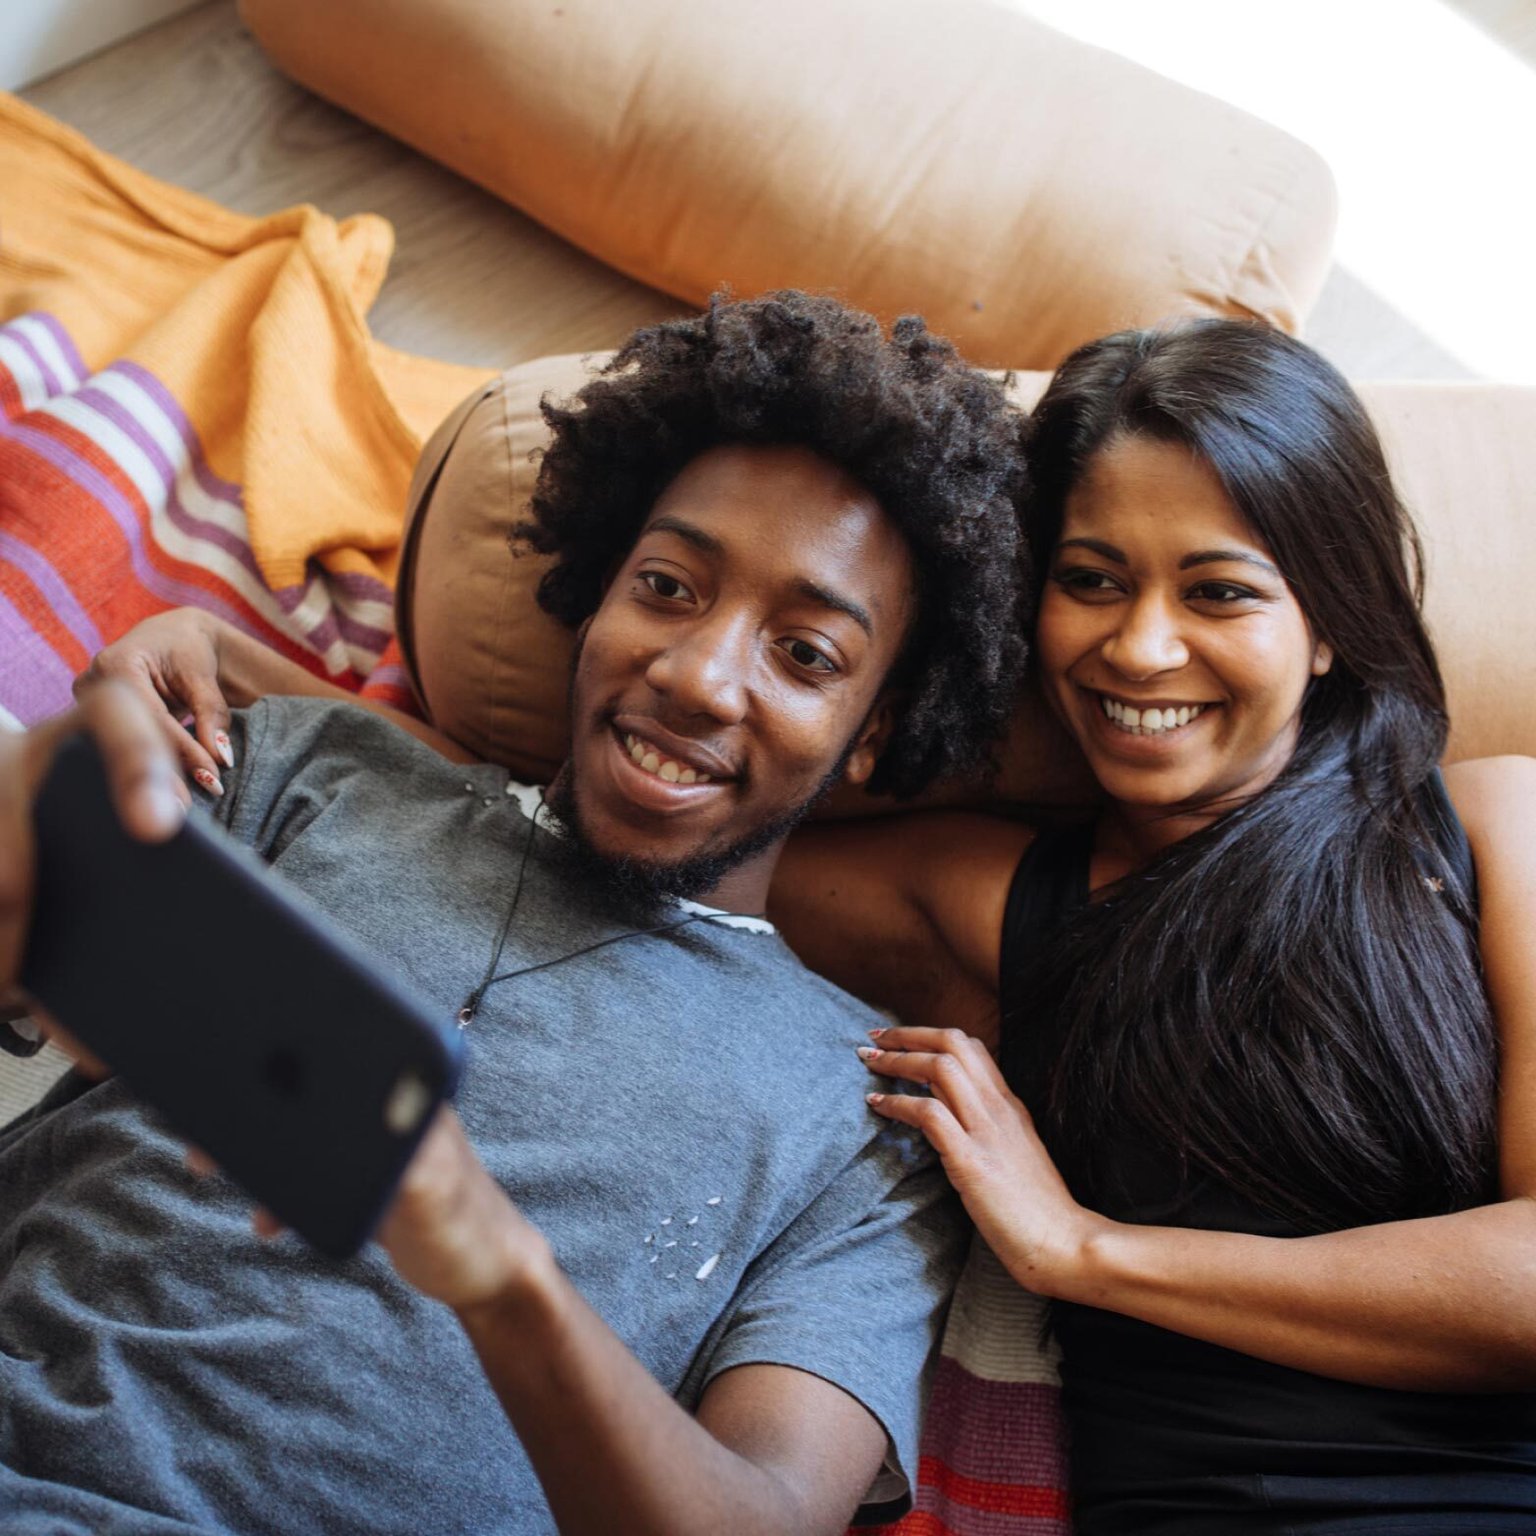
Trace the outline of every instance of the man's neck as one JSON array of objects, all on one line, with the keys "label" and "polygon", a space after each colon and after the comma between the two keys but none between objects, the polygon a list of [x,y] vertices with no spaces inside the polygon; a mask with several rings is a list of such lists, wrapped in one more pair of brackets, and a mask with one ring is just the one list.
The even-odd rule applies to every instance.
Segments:
[{"label": "man's neck", "polygon": [[730,913],[758,916],[766,911],[769,889],[783,846],[783,839],[729,871],[715,887],[694,897],[699,903]]}]

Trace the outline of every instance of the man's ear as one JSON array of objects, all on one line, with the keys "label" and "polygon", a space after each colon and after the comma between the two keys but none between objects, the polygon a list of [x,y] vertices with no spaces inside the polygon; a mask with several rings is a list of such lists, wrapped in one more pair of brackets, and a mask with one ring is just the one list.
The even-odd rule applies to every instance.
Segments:
[{"label": "man's ear", "polygon": [[842,775],[844,782],[858,786],[867,783],[893,731],[904,700],[898,692],[885,692],[875,703],[857,735]]}]

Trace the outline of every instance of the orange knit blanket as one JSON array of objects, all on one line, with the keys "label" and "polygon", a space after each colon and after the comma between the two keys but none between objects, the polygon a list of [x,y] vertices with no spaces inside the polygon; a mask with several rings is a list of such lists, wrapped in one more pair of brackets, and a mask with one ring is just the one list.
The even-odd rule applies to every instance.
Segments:
[{"label": "orange knit blanket", "polygon": [[0,95],[0,723],[30,723],[69,705],[71,679],[99,648],[151,613],[185,603],[209,608],[326,678],[405,702],[400,672],[385,662],[393,630],[391,588],[408,479],[423,437],[485,374],[394,352],[370,338],[364,316],[383,279],[394,238],[387,224],[369,214],[337,222],[305,206],[257,219],[238,215],[139,173],[15,98]]}]

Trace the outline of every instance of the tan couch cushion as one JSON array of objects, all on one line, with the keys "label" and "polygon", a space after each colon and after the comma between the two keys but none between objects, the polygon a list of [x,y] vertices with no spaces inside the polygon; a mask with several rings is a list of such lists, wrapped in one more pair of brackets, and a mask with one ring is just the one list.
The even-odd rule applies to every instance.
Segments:
[{"label": "tan couch cushion", "polygon": [[743,297],[781,286],[831,291],[887,319],[917,311],[980,365],[1052,368],[1076,345],[1115,330],[1191,313],[1256,315],[1294,331],[1314,300],[1327,267],[1335,203],[1330,175],[1313,151],[1252,117],[986,0],[401,0],[240,0],[243,18],[278,65],[316,91],[468,176],[616,268],[698,305],[723,283]]},{"label": "tan couch cushion", "polygon": [[1514,752],[1536,756],[1536,695],[1528,685],[1536,653],[1536,604],[1529,585],[1536,576],[1536,389],[1485,383],[1400,383],[1359,384],[1358,388],[1383,439],[1397,488],[1419,527],[1426,553],[1426,612],[1447,686],[1452,724],[1450,760]]},{"label": "tan couch cushion", "polygon": [[[428,443],[412,488],[396,607],[403,650],[422,701],[437,724],[465,746],[533,781],[545,781],[564,754],[570,635],[540,612],[533,597],[545,560],[509,550],[509,529],[525,512],[545,431],[537,404],[545,391],[564,399],[606,358],[541,359],[507,371],[450,417]],[[1428,563],[1427,610],[1452,701],[1452,758],[1514,751],[1536,755],[1536,697],[1526,684],[1536,644],[1536,605],[1525,586],[1536,566],[1536,389],[1480,384],[1367,384],[1359,388],[1385,441],[1396,480],[1424,535]],[[1025,700],[1005,749],[996,798],[1018,801],[1069,799],[1083,792],[1071,749],[1033,700]],[[1011,393],[1026,409],[1037,399],[1049,375],[1028,372],[1017,377]]]}]

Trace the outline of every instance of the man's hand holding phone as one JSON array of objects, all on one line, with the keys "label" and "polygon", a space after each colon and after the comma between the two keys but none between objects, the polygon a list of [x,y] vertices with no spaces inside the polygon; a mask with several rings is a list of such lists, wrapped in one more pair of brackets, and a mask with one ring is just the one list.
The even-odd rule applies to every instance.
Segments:
[{"label": "man's hand holding phone", "polygon": [[161,842],[174,835],[185,819],[190,797],[155,713],[119,683],[105,683],[82,691],[79,706],[24,733],[0,732],[0,1017],[29,1016],[91,1076],[105,1076],[109,1069],[19,991],[18,982],[34,898],[35,876],[33,804],[61,743],[82,732],[95,741],[105,767],[112,802],[125,831],[147,843]]},{"label": "man's hand holding phone", "polygon": [[[326,1253],[344,1258],[373,1232],[438,1104],[455,1086],[462,1043],[348,936],[218,828],[187,816],[188,793],[177,776],[175,756],[152,707],[120,686],[84,689],[80,708],[0,745],[0,941],[0,990],[20,983],[84,1043],[60,1040],[88,1068],[105,1061],[182,1136],[203,1148],[262,1205]],[[221,995],[228,1000],[214,1020],[189,1000]]]}]

